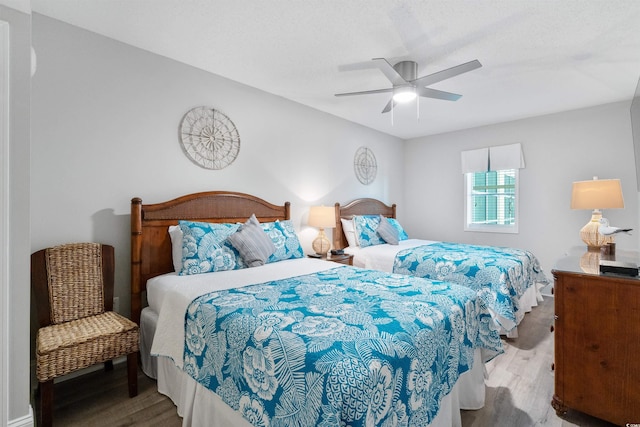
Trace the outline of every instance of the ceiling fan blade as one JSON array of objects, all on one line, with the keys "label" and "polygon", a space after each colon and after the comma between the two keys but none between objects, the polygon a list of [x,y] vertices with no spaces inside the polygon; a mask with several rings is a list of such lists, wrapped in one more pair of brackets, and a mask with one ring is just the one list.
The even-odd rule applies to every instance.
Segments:
[{"label": "ceiling fan blade", "polygon": [[392,92],[394,88],[388,88],[384,89],[381,89],[364,91],[354,92],[344,93],[340,93],[334,95],[336,96],[344,96],[359,95],[368,94],[383,93]]},{"label": "ceiling fan blade", "polygon": [[385,107],[382,112],[383,114],[388,112],[398,104],[391,98]]},{"label": "ceiling fan blade", "polygon": [[457,94],[424,87],[418,87],[417,92],[419,96],[451,101],[457,101],[462,95]]},{"label": "ceiling fan blade", "polygon": [[374,58],[372,59],[383,73],[391,82],[395,87],[395,85],[406,84],[407,82],[393,67],[386,59],[382,58]]},{"label": "ceiling fan blade", "polygon": [[478,60],[474,60],[469,62],[440,71],[417,79],[412,82],[420,86],[427,86],[458,75],[464,73],[468,72],[481,67],[482,65]]}]

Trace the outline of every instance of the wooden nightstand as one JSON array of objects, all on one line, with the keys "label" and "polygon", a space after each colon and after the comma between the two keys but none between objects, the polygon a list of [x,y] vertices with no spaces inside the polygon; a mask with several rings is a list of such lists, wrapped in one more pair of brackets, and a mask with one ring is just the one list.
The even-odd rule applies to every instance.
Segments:
[{"label": "wooden nightstand", "polygon": [[349,254],[335,255],[328,253],[326,260],[347,265],[353,265],[353,255]]},{"label": "wooden nightstand", "polygon": [[326,257],[319,258],[315,256],[309,255],[307,256],[311,258],[325,259],[325,260],[334,262],[347,265],[353,265],[353,255],[347,254],[337,255],[333,255],[329,253]]}]

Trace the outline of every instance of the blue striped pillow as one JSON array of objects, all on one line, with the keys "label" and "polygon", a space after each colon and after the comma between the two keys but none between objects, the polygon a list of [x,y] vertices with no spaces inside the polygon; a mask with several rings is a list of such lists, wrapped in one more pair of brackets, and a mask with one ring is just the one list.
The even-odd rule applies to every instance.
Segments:
[{"label": "blue striped pillow", "polygon": [[379,224],[376,230],[378,234],[386,243],[394,245],[398,245],[399,239],[399,232],[391,223],[386,217],[380,215]]},{"label": "blue striped pillow", "polygon": [[264,265],[267,260],[276,250],[275,246],[269,236],[265,233],[255,215],[252,215],[246,223],[242,225],[237,232],[228,237],[229,241],[240,254],[245,264],[249,267],[254,267]]},{"label": "blue striped pillow", "polygon": [[392,218],[387,218],[387,219],[391,224],[395,228],[398,230],[398,238],[400,241],[409,239],[408,235],[400,224],[396,219]]}]

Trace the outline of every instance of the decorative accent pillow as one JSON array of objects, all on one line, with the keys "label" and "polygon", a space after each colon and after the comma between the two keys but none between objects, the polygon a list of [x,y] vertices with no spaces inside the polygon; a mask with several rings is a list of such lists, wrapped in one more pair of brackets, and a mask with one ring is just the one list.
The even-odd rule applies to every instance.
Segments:
[{"label": "decorative accent pillow", "polygon": [[358,246],[355,233],[353,221],[352,219],[349,220],[341,218],[341,222],[344,234],[350,247],[354,247]]},{"label": "decorative accent pillow", "polygon": [[391,224],[395,228],[398,230],[398,238],[400,241],[408,239],[408,235],[400,224],[396,219],[392,218],[387,218],[387,219]]},{"label": "decorative accent pillow", "polygon": [[388,221],[386,217],[380,215],[379,220],[379,224],[376,231],[380,236],[386,243],[394,245],[398,245],[399,239],[399,234],[397,229]]},{"label": "decorative accent pillow", "polygon": [[245,264],[249,267],[254,267],[264,265],[266,261],[276,250],[274,243],[261,227],[259,222],[253,213],[248,221],[240,227],[238,231],[228,237],[228,240],[238,251]]},{"label": "decorative accent pillow", "polygon": [[169,226],[168,231],[170,236],[172,247],[172,259],[175,272],[180,272],[182,268],[182,241],[183,235],[181,230],[178,225]]},{"label": "decorative accent pillow", "polygon": [[293,258],[301,258],[305,255],[292,223],[290,220],[279,221],[278,220],[274,222],[264,223],[259,224],[271,239],[276,249],[274,253],[267,259],[267,263],[270,263]]},{"label": "decorative accent pillow", "polygon": [[182,254],[180,275],[188,275],[229,270],[243,268],[238,263],[240,257],[230,244],[225,244],[226,239],[238,230],[240,224],[222,224],[184,221],[180,220],[179,226],[183,234],[182,243]]},{"label": "decorative accent pillow", "polygon": [[384,244],[386,242],[378,235],[377,230],[380,220],[380,215],[364,215],[362,216],[354,216],[353,219],[355,229],[355,233],[359,246],[362,247]]}]

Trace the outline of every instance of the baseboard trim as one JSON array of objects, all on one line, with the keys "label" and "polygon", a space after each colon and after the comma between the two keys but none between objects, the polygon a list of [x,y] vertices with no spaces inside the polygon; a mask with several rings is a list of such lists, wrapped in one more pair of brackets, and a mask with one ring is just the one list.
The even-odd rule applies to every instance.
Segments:
[{"label": "baseboard trim", "polygon": [[8,421],[7,427],[33,427],[35,424],[32,406],[29,406],[29,411],[28,415],[12,420]]}]

